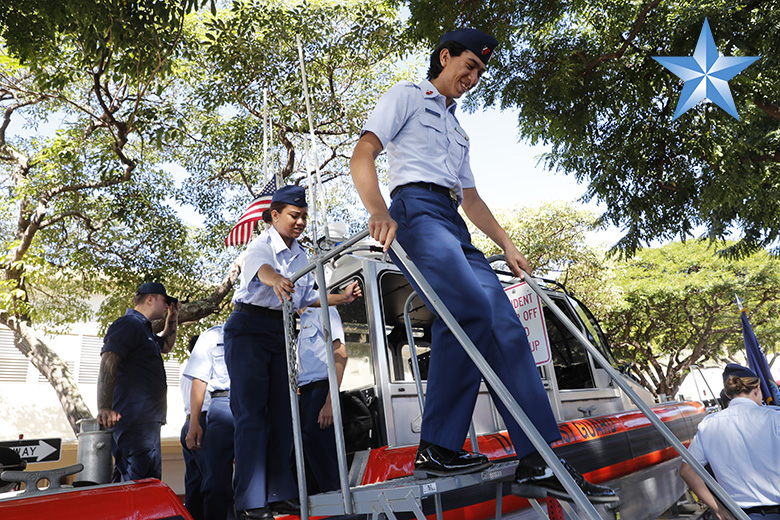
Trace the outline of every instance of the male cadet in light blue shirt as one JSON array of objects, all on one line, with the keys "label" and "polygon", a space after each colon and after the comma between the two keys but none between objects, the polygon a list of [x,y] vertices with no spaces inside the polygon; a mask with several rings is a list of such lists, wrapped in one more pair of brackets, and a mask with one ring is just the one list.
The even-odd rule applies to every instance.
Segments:
[{"label": "male cadet in light blue shirt", "polygon": [[[396,238],[545,439],[551,444],[561,437],[532,356],[525,331],[484,255],[471,244],[469,231],[458,212],[459,205],[474,224],[504,250],[508,266],[518,278],[531,268],[478,194],[469,161],[470,140],[455,116],[456,100],[477,84],[498,42],[494,38],[475,29],[463,28],[445,34],[431,56],[428,78],[416,85],[405,81],[393,86],[380,100],[366,123],[349,165],[357,191],[370,215],[368,223],[371,235],[387,250]],[[445,324],[438,318],[432,328],[432,345],[425,406],[415,468],[415,475],[452,475],[478,471],[492,464],[485,456],[463,450],[482,376]],[[571,499],[501,401],[494,394],[494,402],[502,415],[519,460],[512,492],[541,494]],[[384,148],[387,152],[392,203],[389,210],[379,188],[375,160]],[[588,483],[573,468],[569,470],[591,501],[616,501],[614,490]],[[417,293],[423,294],[406,272]],[[404,269],[391,251],[395,264]]]},{"label": "male cadet in light blue shirt", "polygon": [[306,462],[307,488],[310,494],[320,493],[339,489],[339,480],[337,456],[333,423],[333,413],[328,381],[327,348],[333,348],[337,384],[341,384],[347,360],[347,355],[341,318],[335,307],[329,307],[332,343],[327,346],[324,336],[322,322],[322,311],[318,308],[308,308],[301,312],[298,348],[300,361],[298,382],[300,398],[300,411],[303,445]]},{"label": "male cadet in light blue shirt", "polygon": [[200,425],[190,420],[190,428],[186,438],[188,449],[204,451],[205,472],[202,485],[204,517],[209,520],[222,520],[235,518],[233,504],[233,489],[232,485],[234,452],[233,445],[234,426],[229,397],[230,381],[224,357],[223,325],[217,325],[202,333],[196,343],[184,372],[184,376],[192,381],[192,387],[190,399],[192,414],[198,414],[207,392],[210,399],[206,421],[208,434],[204,436]]}]

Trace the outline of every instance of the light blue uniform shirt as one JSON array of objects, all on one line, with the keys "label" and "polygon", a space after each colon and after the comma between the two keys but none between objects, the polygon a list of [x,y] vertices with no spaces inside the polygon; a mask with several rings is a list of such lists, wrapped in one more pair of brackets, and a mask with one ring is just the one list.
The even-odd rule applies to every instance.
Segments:
[{"label": "light blue uniform shirt", "polygon": [[230,390],[230,380],[225,361],[223,330],[223,325],[217,325],[202,333],[197,340],[183,374],[188,379],[198,379],[207,383],[207,391]]},{"label": "light blue uniform shirt", "polygon": [[[191,413],[191,407],[190,402],[192,383],[191,379],[182,374],[180,378],[180,386],[184,407],[185,414],[188,415]],[[211,401],[211,396],[207,393],[204,397],[203,403],[201,408],[201,412],[207,412]]]},{"label": "light blue uniform shirt", "polygon": [[[240,277],[240,284],[233,297],[233,303],[243,303],[278,310],[282,310],[282,303],[274,292],[273,288],[262,284],[257,277],[257,271],[263,265],[269,265],[278,273],[289,278],[308,264],[308,259],[302,247],[298,244],[297,240],[293,240],[292,247],[288,248],[284,241],[275,228],[272,226],[252,241],[245,252],[245,257]],[[314,288],[314,275],[310,273],[297,281],[295,285],[295,291],[292,295],[294,309],[306,307],[318,301],[320,296]]]},{"label": "light blue uniform shirt", "polygon": [[450,188],[461,203],[462,199],[462,189],[475,187],[469,156],[470,140],[455,116],[456,102],[446,107],[446,100],[427,79],[416,85],[410,82],[400,82],[389,89],[379,100],[373,112],[363,127],[363,133],[370,131],[378,137],[387,152],[389,168],[389,188],[391,192],[398,186],[414,182],[427,182]]},{"label": "light blue uniform shirt", "polygon": [[[322,310],[318,308],[308,308],[300,317],[300,332],[298,338],[298,348],[300,363],[298,385],[302,386],[315,381],[327,380],[328,376],[327,369],[327,355],[326,348],[332,348],[332,344],[328,347],[325,342],[322,323]],[[334,341],[338,340],[344,343],[344,335],[342,323],[339,313],[334,306],[328,306],[331,328],[331,336]]]},{"label": "light blue uniform shirt", "polygon": [[717,480],[726,492],[742,508],[780,504],[780,466],[778,462],[780,455],[780,412],[774,407],[760,406],[747,397],[736,397],[729,402],[728,408],[704,418],[698,426],[698,430],[688,450],[701,465],[709,463]]}]

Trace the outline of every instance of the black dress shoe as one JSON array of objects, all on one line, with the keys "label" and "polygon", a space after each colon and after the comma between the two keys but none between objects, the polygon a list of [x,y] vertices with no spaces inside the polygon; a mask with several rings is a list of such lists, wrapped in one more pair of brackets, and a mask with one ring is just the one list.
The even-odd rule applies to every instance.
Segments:
[{"label": "black dress shoe", "polygon": [[269,502],[268,506],[274,514],[281,515],[300,515],[300,503],[298,499],[292,499],[288,500]]},{"label": "black dress shoe", "polygon": [[271,510],[267,507],[263,507],[261,508],[257,508],[239,511],[238,514],[238,520],[273,520],[273,514]]},{"label": "black dress shoe", "polygon": [[419,478],[425,478],[430,475],[441,476],[459,475],[478,471],[491,466],[492,462],[484,455],[471,453],[464,450],[458,452],[434,445],[428,444],[427,446],[418,448],[415,461],[414,477]]},{"label": "black dress shoe", "polygon": [[[527,457],[520,461],[515,474],[515,479],[512,485],[512,493],[516,495],[531,498],[542,499],[548,496],[567,501],[572,501],[571,497],[549,467],[544,463],[535,463],[532,457]],[[620,501],[615,492],[611,488],[590,483],[575,469],[568,464],[564,459],[559,459],[564,467],[570,474],[577,485],[591,503],[610,503]]]}]

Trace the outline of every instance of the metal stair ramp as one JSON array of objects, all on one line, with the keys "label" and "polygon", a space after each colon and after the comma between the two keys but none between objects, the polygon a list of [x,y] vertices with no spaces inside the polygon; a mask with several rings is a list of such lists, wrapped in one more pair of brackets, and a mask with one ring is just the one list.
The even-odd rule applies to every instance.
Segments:
[{"label": "metal stair ramp", "polygon": [[[500,462],[481,472],[457,476],[420,479],[409,476],[374,484],[350,486],[340,407],[333,407],[340,485],[341,490],[308,496],[306,485],[301,429],[297,395],[297,351],[294,313],[291,302],[285,301],[283,309],[287,350],[289,386],[299,493],[301,500],[300,519],[307,520],[312,516],[371,514],[373,520],[384,518],[396,520],[396,513],[411,513],[419,520],[425,520],[424,504],[434,500],[436,519],[443,519],[441,495],[475,486],[496,485],[496,520],[500,520],[503,488],[513,477],[517,461]],[[406,270],[478,368],[486,381],[502,401],[571,497],[576,509],[563,501],[561,505],[571,519],[602,520],[594,505],[590,503],[501,381],[397,241],[390,245]],[[747,516],[693,457],[676,437],[626,383],[613,367],[527,274],[525,280],[599,364],[693,469],[702,477],[718,498],[739,520],[750,520]],[[325,254],[320,253],[303,269],[290,278],[293,283],[314,270],[323,308],[327,309],[327,287],[323,265],[336,258],[366,248],[357,244],[368,236],[368,230],[364,229]],[[331,402],[338,402],[338,388],[332,349],[326,349]],[[528,501],[541,519],[549,518],[540,504],[532,497]],[[323,325],[326,340],[331,337],[330,319],[325,311]],[[418,397],[422,408],[423,398],[418,386]]]},{"label": "metal stair ramp", "polygon": [[698,475],[702,478],[713,493],[738,520],[749,520],[747,515],[725,491],[710,473],[692,456],[682,443],[663,422],[623,379],[619,373],[600,352],[539,287],[532,277],[526,275],[525,280],[533,290],[565,325],[569,331],[573,334],[618,387],[623,390],[633,403],[678,453],[686,463],[694,469]]}]

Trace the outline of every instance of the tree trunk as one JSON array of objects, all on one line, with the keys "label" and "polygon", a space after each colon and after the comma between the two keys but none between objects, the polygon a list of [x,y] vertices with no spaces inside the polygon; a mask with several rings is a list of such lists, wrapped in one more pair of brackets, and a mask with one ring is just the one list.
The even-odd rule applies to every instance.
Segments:
[{"label": "tree trunk", "polygon": [[0,322],[13,330],[15,337],[15,345],[46,378],[54,389],[74,433],[78,433],[77,421],[93,417],[67,365],[55,352],[50,349],[28,324],[17,319],[2,317]]}]

